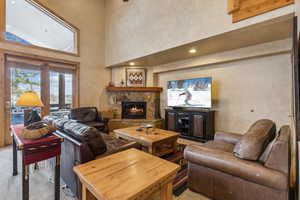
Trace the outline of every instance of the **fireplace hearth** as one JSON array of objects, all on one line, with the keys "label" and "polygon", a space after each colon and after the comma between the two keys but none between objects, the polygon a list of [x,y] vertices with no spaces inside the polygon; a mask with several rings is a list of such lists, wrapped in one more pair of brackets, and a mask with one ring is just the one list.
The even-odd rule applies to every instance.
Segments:
[{"label": "fireplace hearth", "polygon": [[122,119],[146,119],[147,103],[145,102],[129,102],[125,101],[123,102],[122,103]]}]

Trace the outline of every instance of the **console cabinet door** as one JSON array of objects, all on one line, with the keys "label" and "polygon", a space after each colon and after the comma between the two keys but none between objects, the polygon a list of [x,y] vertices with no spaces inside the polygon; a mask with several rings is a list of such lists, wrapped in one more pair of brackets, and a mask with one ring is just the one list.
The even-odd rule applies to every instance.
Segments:
[{"label": "console cabinet door", "polygon": [[167,117],[167,126],[168,130],[175,131],[176,131],[176,113],[168,112]]},{"label": "console cabinet door", "polygon": [[204,138],[204,119],[202,115],[193,115],[193,136],[195,137]]}]

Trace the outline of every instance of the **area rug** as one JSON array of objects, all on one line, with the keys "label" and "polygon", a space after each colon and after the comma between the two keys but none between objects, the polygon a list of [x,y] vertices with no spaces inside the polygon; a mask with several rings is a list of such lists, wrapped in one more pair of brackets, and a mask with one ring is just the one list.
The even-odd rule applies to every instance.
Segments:
[{"label": "area rug", "polygon": [[178,152],[163,156],[162,158],[175,163],[181,166],[181,168],[177,174],[177,175],[173,183],[173,194],[176,196],[178,196],[184,192],[187,188],[187,177],[188,179],[187,172],[187,160],[184,159],[184,154],[183,156],[184,148],[187,146],[183,144],[178,144]]}]

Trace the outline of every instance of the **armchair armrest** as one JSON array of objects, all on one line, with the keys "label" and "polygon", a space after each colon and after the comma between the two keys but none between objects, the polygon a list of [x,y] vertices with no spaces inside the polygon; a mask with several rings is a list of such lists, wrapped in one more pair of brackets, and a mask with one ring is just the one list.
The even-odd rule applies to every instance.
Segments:
[{"label": "armchair armrest", "polygon": [[122,151],[127,150],[132,148],[141,149],[141,147],[138,143],[134,142],[130,142],[128,143],[123,145],[118,148],[116,148],[110,151],[100,155],[95,158],[98,159],[112,154],[117,153]]},{"label": "armchair armrest", "polygon": [[107,122],[108,124],[109,118],[101,117],[100,117],[98,120],[98,121],[106,124]]},{"label": "armchair armrest", "polygon": [[[62,145],[65,145],[64,149],[69,148],[68,153],[73,152],[74,154],[75,163],[73,164],[77,165],[80,164],[93,160],[95,157],[91,149],[87,143],[83,143],[68,135],[60,131],[56,131],[56,135],[60,136],[60,137],[64,138],[64,143],[63,141]],[[65,156],[69,156],[71,155],[67,155]],[[71,145],[68,145],[69,144]]]},{"label": "armchair armrest", "polygon": [[288,187],[288,175],[278,171],[265,167],[258,162],[250,161],[243,160],[236,157],[231,153],[213,149],[208,148],[198,145],[189,145],[184,152],[184,157],[190,162],[213,169],[229,174],[233,176],[239,177],[245,180],[279,190],[286,190]]},{"label": "armchair armrest", "polygon": [[217,141],[221,141],[230,143],[235,144],[240,140],[242,136],[241,134],[226,132],[219,131],[215,133],[215,135],[214,140]]}]

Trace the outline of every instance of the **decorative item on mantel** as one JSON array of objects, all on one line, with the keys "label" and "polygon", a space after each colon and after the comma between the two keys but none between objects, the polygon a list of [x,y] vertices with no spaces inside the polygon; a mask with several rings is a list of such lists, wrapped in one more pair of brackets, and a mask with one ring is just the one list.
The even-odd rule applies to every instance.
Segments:
[{"label": "decorative item on mantel", "polygon": [[125,86],[125,83],[123,79],[122,79],[120,83],[122,88],[123,87]]},{"label": "decorative item on mantel", "polygon": [[126,68],[126,86],[129,87],[146,87],[146,68]]},{"label": "decorative item on mantel", "polygon": [[115,85],[111,80],[108,85],[108,87],[115,87]]}]

